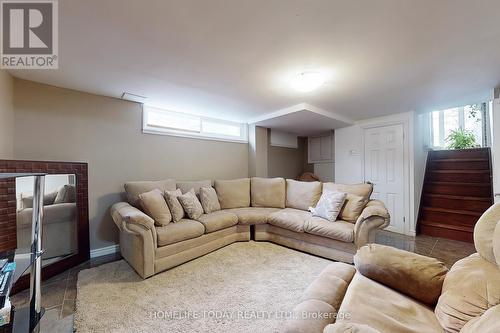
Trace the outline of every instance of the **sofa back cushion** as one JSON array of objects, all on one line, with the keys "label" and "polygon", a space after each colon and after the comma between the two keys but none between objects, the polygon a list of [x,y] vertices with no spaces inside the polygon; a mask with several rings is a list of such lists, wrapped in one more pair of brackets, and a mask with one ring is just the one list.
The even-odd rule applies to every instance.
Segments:
[{"label": "sofa back cushion", "polygon": [[124,184],[127,200],[130,204],[136,207],[140,207],[139,196],[140,194],[148,192],[155,189],[158,189],[163,192],[168,191],[172,191],[176,189],[176,185],[175,180],[171,179],[164,179],[166,180],[154,181],[140,181],[128,182]]},{"label": "sofa back cushion", "polygon": [[438,320],[445,332],[460,332],[464,325],[472,319],[483,315],[488,309],[500,304],[500,271],[496,265],[485,260],[477,253],[456,262],[446,276],[444,282],[441,295],[435,308],[435,313]]},{"label": "sofa back cushion", "polygon": [[221,210],[220,204],[218,200],[217,194],[214,188],[212,187],[201,187],[200,190],[199,195],[201,204],[205,213],[209,214],[213,212]]},{"label": "sofa back cushion", "polygon": [[256,207],[285,208],[286,196],[286,183],[284,178],[266,178],[253,177],[251,180],[251,207]]},{"label": "sofa back cushion", "polygon": [[315,207],[321,195],[322,190],[322,186],[321,182],[305,182],[288,179],[286,181],[286,208],[293,208],[303,210],[307,210],[311,207]]},{"label": "sofa back cushion", "polygon": [[250,207],[250,178],[242,178],[242,179],[228,180],[216,180],[214,184],[217,194],[221,208],[222,209]]},{"label": "sofa back cushion", "polygon": [[183,194],[189,192],[192,188],[197,196],[198,195],[199,195],[200,188],[205,187],[212,187],[212,181],[210,180],[202,180],[198,181],[178,181],[176,184],[177,188],[180,189]]},{"label": "sofa back cushion", "polygon": [[139,197],[141,205],[145,213],[152,218],[153,218],[156,226],[164,226],[170,223],[172,219],[172,216],[166,202],[164,197],[163,192],[158,189],[153,190],[145,193],[140,194]]},{"label": "sofa back cushion", "polygon": [[372,193],[373,189],[373,184],[349,184],[323,183],[323,191],[331,191],[342,192],[347,193],[346,199],[343,207],[339,215],[340,219],[354,223],[358,218],[368,202]]}]

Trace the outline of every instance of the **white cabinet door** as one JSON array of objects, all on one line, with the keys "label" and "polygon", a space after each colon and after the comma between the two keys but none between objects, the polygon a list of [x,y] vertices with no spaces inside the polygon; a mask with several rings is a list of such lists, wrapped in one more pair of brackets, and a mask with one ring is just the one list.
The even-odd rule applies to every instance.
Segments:
[{"label": "white cabinet door", "polygon": [[308,144],[309,154],[309,161],[310,163],[321,159],[321,139],[318,137],[308,138],[309,146]]},{"label": "white cabinet door", "polygon": [[365,180],[373,183],[375,187],[371,198],[380,200],[384,202],[391,216],[391,222],[388,230],[400,233],[404,233],[404,165],[403,124],[364,129],[364,170]]}]

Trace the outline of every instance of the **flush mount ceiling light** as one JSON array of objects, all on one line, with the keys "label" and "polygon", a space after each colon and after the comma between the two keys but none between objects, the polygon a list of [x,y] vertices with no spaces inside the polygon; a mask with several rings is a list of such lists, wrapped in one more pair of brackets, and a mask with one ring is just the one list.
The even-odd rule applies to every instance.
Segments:
[{"label": "flush mount ceiling light", "polygon": [[291,81],[291,87],[300,92],[309,92],[314,90],[322,86],[325,82],[325,77],[322,73],[313,71],[309,71],[307,72],[303,72],[293,77]]}]

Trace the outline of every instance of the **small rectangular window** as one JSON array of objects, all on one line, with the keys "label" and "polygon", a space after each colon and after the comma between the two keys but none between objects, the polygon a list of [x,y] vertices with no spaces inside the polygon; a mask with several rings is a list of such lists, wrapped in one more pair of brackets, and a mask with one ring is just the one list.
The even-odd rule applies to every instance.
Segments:
[{"label": "small rectangular window", "polygon": [[160,109],[147,106],[143,106],[143,133],[169,135],[190,137],[216,140],[240,142],[248,142],[247,125],[243,123],[239,123],[187,114]]}]

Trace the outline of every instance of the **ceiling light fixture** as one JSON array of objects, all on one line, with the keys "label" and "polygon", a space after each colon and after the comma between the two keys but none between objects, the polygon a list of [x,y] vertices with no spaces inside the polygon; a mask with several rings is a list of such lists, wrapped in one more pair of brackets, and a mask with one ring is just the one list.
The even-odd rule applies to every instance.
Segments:
[{"label": "ceiling light fixture", "polygon": [[325,76],[319,72],[310,71],[308,72],[303,72],[293,77],[291,81],[291,87],[300,92],[309,92],[314,90],[322,86],[325,82]]}]

